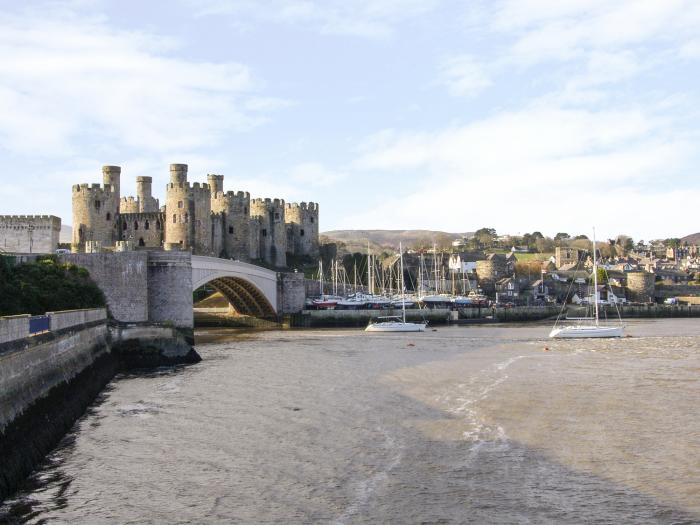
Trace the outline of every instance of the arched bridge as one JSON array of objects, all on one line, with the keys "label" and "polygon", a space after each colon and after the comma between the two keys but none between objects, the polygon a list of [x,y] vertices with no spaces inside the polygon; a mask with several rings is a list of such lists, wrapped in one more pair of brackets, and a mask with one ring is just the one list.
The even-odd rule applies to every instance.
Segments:
[{"label": "arched bridge", "polygon": [[277,272],[258,266],[237,261],[203,256],[191,256],[192,272],[192,287],[193,291],[206,284],[210,285],[222,294],[239,313],[259,317],[271,317],[277,315],[278,295],[278,276]]}]

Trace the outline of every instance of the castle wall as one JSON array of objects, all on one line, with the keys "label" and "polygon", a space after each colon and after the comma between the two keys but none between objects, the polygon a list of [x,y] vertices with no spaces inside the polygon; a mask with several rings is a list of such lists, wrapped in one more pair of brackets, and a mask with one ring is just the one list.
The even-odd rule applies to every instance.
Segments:
[{"label": "castle wall", "polygon": [[244,261],[250,260],[250,245],[251,241],[250,234],[251,221],[250,216],[250,195],[246,192],[230,192],[225,192],[212,193],[212,211],[219,219],[221,230],[221,251],[224,257],[238,259]]},{"label": "castle wall", "polygon": [[118,238],[119,234],[117,227],[120,204],[120,168],[116,166],[106,166],[102,168],[105,185],[93,184],[83,184],[72,186],[72,225],[73,229],[72,248],[73,252],[85,252],[85,241],[94,241],[105,247],[112,247]]},{"label": "castle wall", "polygon": [[0,216],[0,252],[31,253],[53,253],[58,246],[61,227],[61,221],[60,217],[46,215],[40,216],[30,216],[21,215],[17,216]]},{"label": "castle wall", "polygon": [[249,260],[253,261],[261,258],[260,249],[260,243],[261,223],[260,219],[256,217],[252,217],[249,222]]},{"label": "castle wall", "polygon": [[283,199],[258,199],[251,201],[249,192],[223,192],[224,175],[208,174],[208,183],[188,183],[188,166],[184,164],[170,164],[170,180],[166,187],[165,205],[159,208],[159,201],[152,196],[152,177],[137,177],[137,196],[120,198],[120,179],[121,169],[117,166],[103,166],[104,186],[83,184],[73,187],[73,252],[96,252],[115,249],[122,251],[143,247],[190,251],[194,254],[232,258],[244,261],[261,259],[277,267],[286,267],[286,253],[314,257],[318,256],[318,205],[313,203],[290,204],[286,206]]},{"label": "castle wall", "polygon": [[293,255],[302,256],[318,257],[319,249],[318,205],[314,203],[307,203],[303,202],[299,204],[295,203],[290,203],[286,205],[285,214],[285,220],[287,227],[287,251]]},{"label": "castle wall", "polygon": [[161,248],[164,236],[163,226],[165,215],[159,212],[152,213],[124,213],[120,214],[119,222],[120,240],[129,242],[134,248]]},{"label": "castle wall", "polygon": [[214,255],[212,248],[212,228],[211,205],[211,193],[208,184],[202,184],[195,182],[192,186],[189,197],[190,201],[191,216],[195,218],[190,222],[190,234],[193,240],[192,248],[194,254],[201,255]]},{"label": "castle wall", "polygon": [[120,214],[131,213],[139,213],[139,203],[137,199],[132,196],[126,197],[121,197],[119,209]]},{"label": "castle wall", "polygon": [[255,199],[250,202],[251,216],[259,219],[260,223],[260,230],[259,242],[260,250],[259,257],[269,264],[279,267],[286,267],[286,259],[287,230],[285,222],[285,200],[273,199],[267,199]]}]

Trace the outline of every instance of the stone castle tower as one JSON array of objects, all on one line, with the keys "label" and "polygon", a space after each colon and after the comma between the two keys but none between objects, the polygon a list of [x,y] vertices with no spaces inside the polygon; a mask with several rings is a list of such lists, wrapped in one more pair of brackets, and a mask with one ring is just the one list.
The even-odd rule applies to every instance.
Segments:
[{"label": "stone castle tower", "polygon": [[250,193],[241,191],[235,192],[223,192],[223,175],[209,175],[208,178],[211,189],[211,210],[214,215],[216,228],[221,234],[214,234],[214,239],[220,240],[214,251],[224,257],[233,257],[243,261],[250,261],[250,230],[251,226],[250,207]]},{"label": "stone castle tower", "polygon": [[287,252],[297,256],[309,256],[317,259],[319,252],[319,232],[318,227],[319,209],[318,204],[312,202],[308,204],[304,202],[299,204],[295,203],[290,203],[286,204],[285,215],[285,220],[287,227]]},{"label": "stone castle tower", "polygon": [[141,248],[190,251],[197,255],[217,256],[248,261],[263,260],[268,264],[279,267],[286,267],[286,254],[314,257],[318,255],[319,216],[318,205],[313,203],[287,204],[282,199],[251,199],[249,193],[241,191],[224,191],[224,175],[211,174],[207,176],[208,183],[188,182],[188,166],[184,164],[170,164],[170,181],[166,187],[165,205],[159,209],[159,201],[152,196],[152,177],[140,177],[136,179],[136,197],[120,197],[120,182],[121,168],[117,166],[103,166],[103,186],[83,184],[73,187],[73,251],[80,252],[108,249],[125,250]]},{"label": "stone castle tower", "polygon": [[259,237],[259,258],[267,261],[276,266],[282,267],[286,266],[287,237],[286,233],[285,214],[285,200],[268,198],[264,199],[253,199],[250,203],[250,211],[251,217],[258,219]]},{"label": "stone castle tower", "polygon": [[72,220],[73,230],[72,245],[74,251],[86,251],[86,246],[96,249],[113,246],[119,238],[118,221],[120,201],[120,180],[121,168],[117,166],[103,166],[103,184],[80,184],[72,186]]}]

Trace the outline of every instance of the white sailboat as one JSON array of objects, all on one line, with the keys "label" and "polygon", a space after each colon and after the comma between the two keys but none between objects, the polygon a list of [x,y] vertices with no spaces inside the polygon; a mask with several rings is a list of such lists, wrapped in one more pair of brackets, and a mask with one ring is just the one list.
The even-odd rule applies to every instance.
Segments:
[{"label": "white sailboat", "polygon": [[599,320],[599,305],[597,284],[597,258],[596,253],[595,230],[593,232],[593,278],[594,284],[593,288],[594,316],[591,320],[593,324],[577,324],[558,327],[559,317],[557,320],[554,327],[548,336],[551,338],[606,338],[623,337],[624,333],[624,327],[621,323],[619,326],[612,326],[600,325]]},{"label": "white sailboat", "polygon": [[365,330],[368,332],[424,332],[426,327],[426,323],[418,323],[406,322],[406,304],[404,292],[404,277],[402,251],[402,246],[400,242],[400,270],[401,274],[400,283],[402,295],[402,317],[397,316],[385,317],[378,317],[376,321],[371,320]]}]

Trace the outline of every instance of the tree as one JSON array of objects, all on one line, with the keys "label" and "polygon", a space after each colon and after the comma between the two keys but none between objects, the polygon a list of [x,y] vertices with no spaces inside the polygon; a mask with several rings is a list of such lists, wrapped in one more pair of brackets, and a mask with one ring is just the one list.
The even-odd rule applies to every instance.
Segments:
[{"label": "tree", "polygon": [[578,240],[588,240],[588,237],[585,235],[578,235],[573,239]]},{"label": "tree", "polygon": [[536,248],[539,253],[549,253],[554,251],[554,246],[555,244],[553,240],[549,238],[541,238],[536,240],[535,244]]},{"label": "tree", "polygon": [[474,236],[482,247],[492,247],[497,236],[495,228],[481,228],[476,231]]},{"label": "tree", "polygon": [[559,241],[564,240],[570,238],[570,237],[568,233],[560,232],[556,234],[554,238],[555,241]]},{"label": "tree", "polygon": [[533,240],[542,239],[544,238],[544,236],[541,232],[537,231],[536,231],[531,234]]}]

